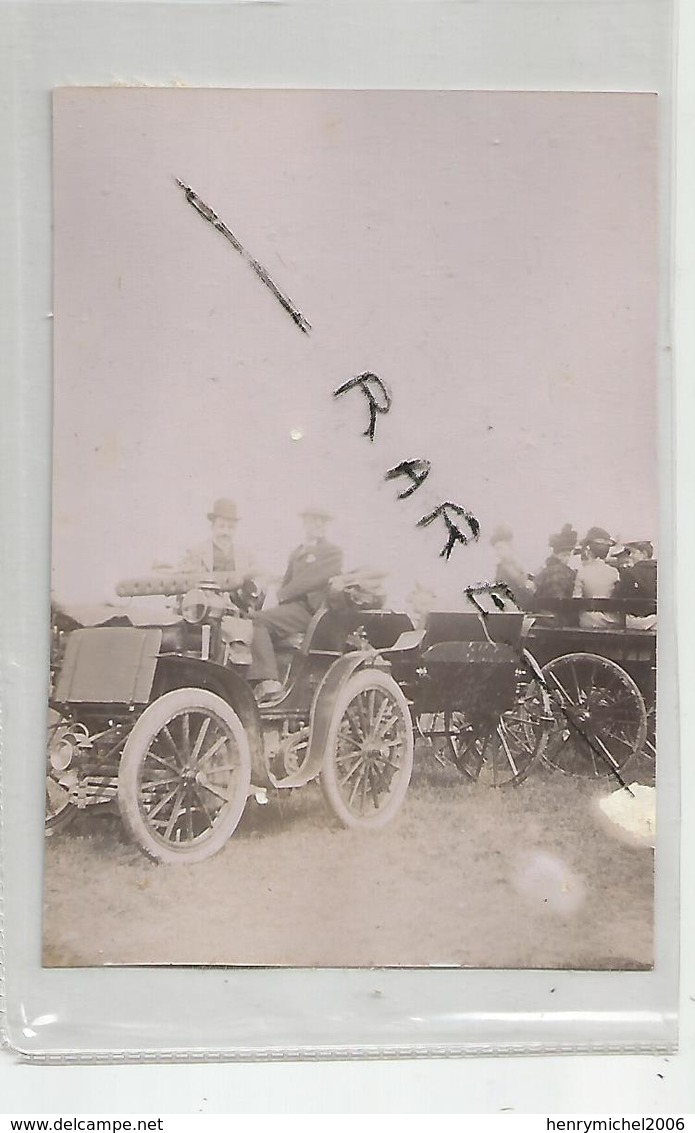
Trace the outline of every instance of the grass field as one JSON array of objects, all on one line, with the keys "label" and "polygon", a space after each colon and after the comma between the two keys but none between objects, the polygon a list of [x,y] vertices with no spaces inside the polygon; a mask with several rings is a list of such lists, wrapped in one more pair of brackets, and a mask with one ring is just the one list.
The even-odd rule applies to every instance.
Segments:
[{"label": "grass field", "polygon": [[126,839],[117,815],[81,814],[71,828],[47,841],[45,872],[44,964],[52,966],[89,966],[107,964],[234,964],[324,966],[457,965],[481,967],[645,968],[652,964],[653,851],[619,839],[601,820],[597,800],[614,786],[537,773],[517,789],[499,792],[465,783],[457,771],[443,767],[421,751],[404,808],[390,826],[372,834],[342,829],[333,819],[316,783],[260,806],[252,800],[233,838],[217,856],[197,866],[159,866],[151,863]]}]

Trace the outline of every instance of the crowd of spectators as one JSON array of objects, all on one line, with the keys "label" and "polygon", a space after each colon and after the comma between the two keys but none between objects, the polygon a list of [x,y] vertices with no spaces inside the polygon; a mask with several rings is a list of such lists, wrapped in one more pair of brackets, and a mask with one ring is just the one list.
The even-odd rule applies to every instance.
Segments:
[{"label": "crowd of spectators", "polygon": [[[655,607],[657,594],[657,566],[652,542],[645,540],[630,541],[620,544],[603,528],[596,526],[590,528],[582,540],[571,524],[565,524],[560,531],[550,536],[548,541],[551,552],[544,564],[535,574],[529,574],[519,561],[513,546],[513,532],[505,525],[498,526],[489,540],[497,556],[496,581],[509,587],[520,607],[537,611],[566,599],[621,599],[633,602],[633,609],[638,609],[641,602]],[[578,624],[590,628],[607,628],[622,621],[619,609],[582,609]],[[653,628],[655,612],[628,614],[633,628]]]}]

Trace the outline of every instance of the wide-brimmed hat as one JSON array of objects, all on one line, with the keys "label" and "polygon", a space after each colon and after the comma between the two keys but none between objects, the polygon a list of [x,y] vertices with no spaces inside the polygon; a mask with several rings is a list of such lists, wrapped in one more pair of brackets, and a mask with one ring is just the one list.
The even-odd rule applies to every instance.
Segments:
[{"label": "wide-brimmed hat", "polygon": [[235,521],[239,520],[235,502],[229,498],[220,498],[215,501],[212,509],[208,514],[207,519],[212,521],[217,517]]},{"label": "wide-brimmed hat", "polygon": [[331,520],[333,517],[331,513],[324,507],[320,505],[309,504],[303,508],[301,512],[299,513],[301,517],[310,516],[322,518],[326,520]]},{"label": "wide-brimmed hat", "polygon": [[554,553],[570,552],[574,550],[577,544],[578,536],[577,531],[573,528],[571,524],[564,524],[560,532],[549,536],[549,544]]},{"label": "wide-brimmed hat", "polygon": [[625,565],[626,561],[630,558],[630,547],[627,545],[615,545],[612,549],[610,555],[608,556],[610,564],[617,564],[619,567]]},{"label": "wide-brimmed hat", "polygon": [[610,547],[615,545],[615,541],[606,530],[596,526],[590,528],[582,541],[583,547],[591,544]]},{"label": "wide-brimmed hat", "polygon": [[653,543],[650,541],[643,540],[645,541],[632,541],[624,543],[625,550],[629,551],[634,549],[646,554],[650,559],[653,555],[654,551]]}]

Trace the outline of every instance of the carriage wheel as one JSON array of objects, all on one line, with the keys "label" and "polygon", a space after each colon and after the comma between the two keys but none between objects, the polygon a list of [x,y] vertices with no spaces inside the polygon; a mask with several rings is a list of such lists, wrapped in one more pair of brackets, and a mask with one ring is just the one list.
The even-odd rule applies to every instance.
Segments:
[{"label": "carriage wheel", "polygon": [[517,785],[526,779],[536,759],[542,756],[547,744],[552,720],[549,695],[539,680],[529,678],[525,667],[517,670],[516,696],[512,706],[484,729],[476,729],[462,713],[444,713],[444,724],[451,753],[457,767],[472,780],[494,788]]},{"label": "carriage wheel", "polygon": [[194,687],[170,691],[152,703],[137,720],[126,742],[118,776],[118,801],[123,821],[132,837],[149,857],[160,862],[190,864],[205,860],[220,850],[236,828],[244,809],[251,781],[251,754],[243,725],[231,707],[220,696]]},{"label": "carriage wheel", "polygon": [[71,732],[69,722],[52,707],[49,711],[48,726],[45,800],[45,831],[47,836],[55,834],[68,827],[78,815],[78,809],[70,800],[69,791],[59,782],[60,772],[53,767],[51,756],[62,755],[61,750]]},{"label": "carriage wheel", "polygon": [[407,702],[399,687],[387,673],[377,669],[365,669],[358,672],[347,681],[336,702],[321,773],[321,784],[328,804],[345,827],[378,828],[387,824],[399,809],[407,792],[413,765],[413,729]]},{"label": "carriage wheel", "polygon": [[647,730],[645,740],[641,755],[646,759],[653,769],[655,768],[656,756],[656,704],[653,702],[647,709]]},{"label": "carriage wheel", "polygon": [[517,672],[517,687],[515,700],[510,709],[500,715],[492,740],[491,750],[481,769],[478,780],[495,787],[518,784],[526,779],[536,759],[542,757],[547,745],[552,724],[550,697],[540,681],[535,679],[529,680],[527,671],[521,667]]},{"label": "carriage wheel", "polygon": [[550,766],[567,774],[594,777],[620,773],[631,757],[643,747],[647,733],[647,716],[644,700],[636,683],[618,664],[608,658],[578,652],[557,658],[545,665],[542,671],[547,684],[555,724],[553,734],[544,754],[544,760]]}]

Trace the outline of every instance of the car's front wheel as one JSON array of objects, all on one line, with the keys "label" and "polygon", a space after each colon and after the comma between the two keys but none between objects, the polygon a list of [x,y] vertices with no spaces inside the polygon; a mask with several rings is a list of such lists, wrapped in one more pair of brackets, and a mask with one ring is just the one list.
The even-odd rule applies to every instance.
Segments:
[{"label": "car's front wheel", "polygon": [[212,692],[195,688],[182,688],[166,693],[147,708],[135,723],[125,746],[118,777],[118,804],[125,827],[151,859],[168,864],[193,864],[211,857],[224,846],[241,819],[251,783],[251,758],[248,740],[240,719],[227,702]]}]

